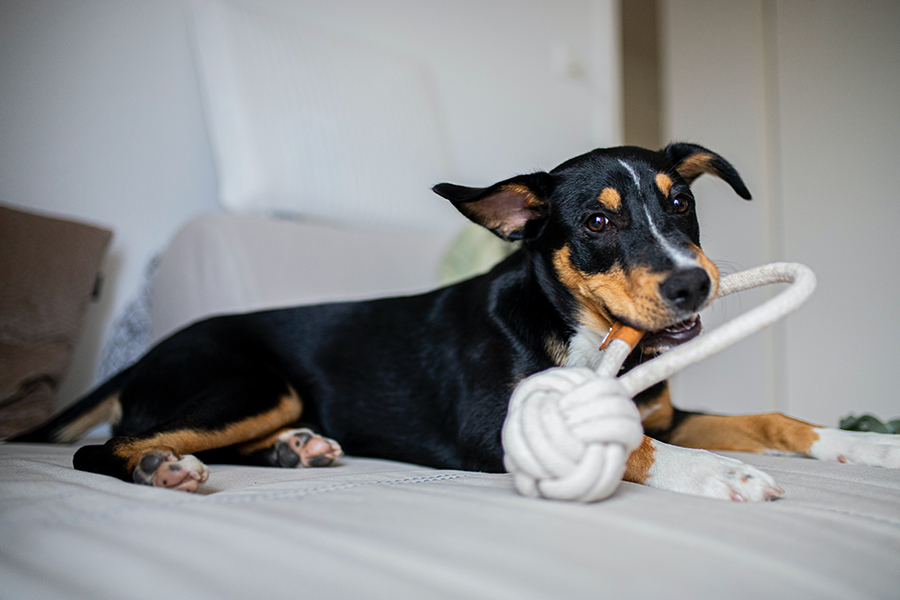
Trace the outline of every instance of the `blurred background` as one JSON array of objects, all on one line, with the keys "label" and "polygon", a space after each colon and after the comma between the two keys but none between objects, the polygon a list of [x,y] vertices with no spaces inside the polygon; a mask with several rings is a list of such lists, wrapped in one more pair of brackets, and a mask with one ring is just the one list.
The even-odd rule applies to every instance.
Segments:
[{"label": "blurred background", "polygon": [[[808,305],[787,321],[675,377],[675,403],[684,407],[736,413],[778,410],[831,426],[849,412],[872,412],[884,418],[900,416],[893,375],[898,356],[900,272],[900,203],[896,199],[900,169],[900,3],[893,0],[329,0],[232,0],[0,0],[0,203],[104,226],[116,232],[104,266],[104,294],[89,310],[74,360],[57,398],[64,405],[91,386],[103,340],[109,337],[114,320],[141,291],[147,266],[184,224],[199,214],[229,212],[426,231],[449,244],[462,224],[427,187],[443,179],[479,187],[522,172],[549,168],[591,148],[625,143],[657,148],[672,140],[699,142],[733,162],[755,197],[743,203],[722,181],[704,177],[695,184],[705,251],[726,273],[777,260],[801,261],[816,270],[821,287]],[[770,295],[762,290],[717,304],[706,318],[708,328]],[[279,110],[306,107],[286,120]]]}]

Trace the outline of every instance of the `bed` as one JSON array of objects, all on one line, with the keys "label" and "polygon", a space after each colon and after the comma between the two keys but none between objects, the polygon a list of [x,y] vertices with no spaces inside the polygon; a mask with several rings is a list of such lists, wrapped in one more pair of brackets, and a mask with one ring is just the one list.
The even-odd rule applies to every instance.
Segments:
[{"label": "bed", "polygon": [[[785,457],[734,455],[772,474],[787,493],[784,499],[762,504],[738,504],[677,494],[625,483],[606,501],[588,504],[529,499],[515,493],[510,475],[435,470],[407,464],[349,456],[325,469],[275,469],[212,465],[210,479],[197,496],[132,484],[71,468],[75,446],[0,444],[0,599],[273,598],[510,599],[615,598],[897,598],[900,591],[900,472]],[[191,1],[198,70],[222,206],[236,214],[210,213],[185,225],[154,264],[152,281],[121,322],[101,369],[108,373],[124,366],[151,343],[194,320],[216,313],[424,290],[437,284],[437,268],[461,218],[428,192],[433,183],[456,179],[428,75],[415,61],[307,31],[302,37],[281,23],[246,14],[246,6],[212,0]],[[328,77],[332,72],[352,73],[366,93],[338,94],[345,80]],[[302,214],[304,221],[270,220],[247,215]],[[286,51],[288,60],[263,61],[275,51]],[[84,295],[91,293],[94,271],[87,270]],[[270,86],[279,94],[242,94]],[[375,230],[334,223],[379,224]],[[386,211],[387,200],[404,199]],[[327,56],[325,70],[314,58]],[[271,103],[290,98],[289,107]]]},{"label": "bed", "polygon": [[[801,458],[731,454],[772,474],[787,493],[785,499],[761,504],[738,504],[689,496],[623,483],[611,498],[591,505],[524,498],[514,491],[510,475],[435,470],[406,464],[350,456],[333,468],[297,470],[212,465],[210,479],[198,496],[128,484],[111,478],[72,470],[73,446],[3,444],[0,453],[0,598],[332,598],[710,598],[893,598],[900,585],[900,471],[826,463]],[[448,241],[431,235],[374,232],[215,213],[186,224],[160,258],[149,294],[150,341],[209,313],[358,295],[358,285],[380,285],[382,293],[402,293],[435,284],[435,266]],[[408,248],[407,268],[365,283],[364,274],[389,260],[398,241]],[[344,252],[358,258],[350,271],[335,268],[329,261],[350,262]]]},{"label": "bed", "polygon": [[0,595],[4,598],[120,598],[449,598],[687,598],[895,598],[900,580],[900,478],[897,471],[823,463],[800,458],[734,455],[774,475],[787,492],[786,498],[770,503],[740,504],[688,496],[625,483],[606,502],[583,504],[530,499],[516,495],[509,475],[434,470],[389,461],[346,457],[334,468],[299,470],[212,465],[210,481],[198,496],[130,484],[71,469],[73,446],[9,445],[0,446]]}]

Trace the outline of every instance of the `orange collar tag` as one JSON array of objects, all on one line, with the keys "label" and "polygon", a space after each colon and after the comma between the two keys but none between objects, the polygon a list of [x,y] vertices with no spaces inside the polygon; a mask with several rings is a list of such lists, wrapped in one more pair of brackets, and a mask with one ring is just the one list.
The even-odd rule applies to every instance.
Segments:
[{"label": "orange collar tag", "polygon": [[614,339],[619,339],[627,343],[631,349],[634,349],[646,332],[628,326],[617,320],[608,332],[601,345],[599,350],[604,350]]}]

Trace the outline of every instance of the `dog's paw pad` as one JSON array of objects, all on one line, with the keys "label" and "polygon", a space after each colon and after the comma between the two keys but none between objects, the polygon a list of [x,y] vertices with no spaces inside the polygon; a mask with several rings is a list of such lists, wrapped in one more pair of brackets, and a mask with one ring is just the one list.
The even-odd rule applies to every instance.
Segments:
[{"label": "dog's paw pad", "polygon": [[199,488],[209,477],[209,470],[202,462],[192,455],[187,455],[180,457],[169,451],[157,451],[144,456],[133,472],[133,478],[136,483],[190,492],[196,492]]},{"label": "dog's paw pad", "polygon": [[319,435],[308,429],[304,428],[287,431],[280,435],[275,447],[278,464],[283,467],[324,467],[333,465],[344,454],[338,442]]}]

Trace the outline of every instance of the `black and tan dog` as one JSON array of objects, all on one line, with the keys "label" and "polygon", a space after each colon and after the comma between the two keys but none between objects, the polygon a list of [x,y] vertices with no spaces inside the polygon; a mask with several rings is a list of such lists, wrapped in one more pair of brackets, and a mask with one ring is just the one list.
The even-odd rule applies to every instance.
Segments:
[{"label": "black and tan dog", "polygon": [[[626,367],[699,334],[698,312],[717,295],[718,269],[701,251],[695,204],[689,185],[704,172],[721,177],[745,200],[751,197],[736,171],[723,158],[697,145],[673,144],[658,152],[629,147],[596,150],[565,162],[553,170],[514,177],[482,189],[440,183],[433,190],[451,201],[464,215],[507,240],[523,240],[523,248],[484,275],[424,295],[286,309],[210,318],[176,333],[51,422],[16,441],[73,441],[99,421],[112,420],[115,436],[104,445],[83,446],[74,457],[75,468],[146,484],[195,491],[209,475],[203,461],[291,467],[331,465],[345,452],[355,455],[387,458],[441,468],[503,472],[500,434],[511,392],[524,377],[553,366],[596,364],[601,340],[615,320],[648,333]],[[900,467],[900,444],[891,436],[849,433],[818,427],[777,414],[714,417],[673,409],[665,383],[636,397],[647,436],[629,460],[625,479],[666,489],[734,500],[766,500],[783,494],[769,476],[741,462],[696,449],[791,453],[844,462]],[[317,432],[298,426],[300,418]]]}]

